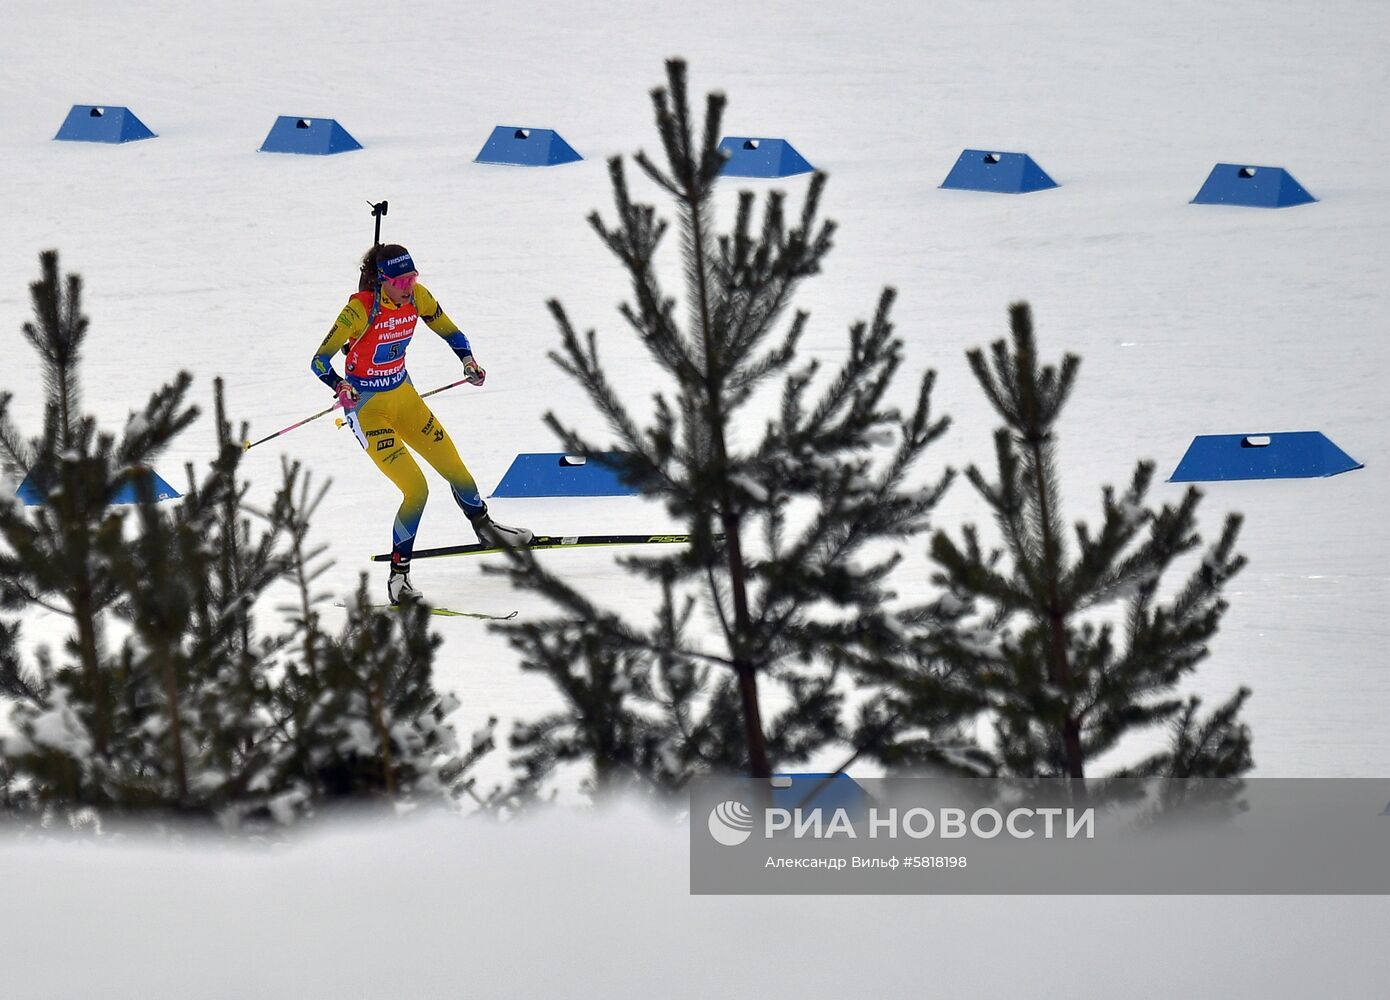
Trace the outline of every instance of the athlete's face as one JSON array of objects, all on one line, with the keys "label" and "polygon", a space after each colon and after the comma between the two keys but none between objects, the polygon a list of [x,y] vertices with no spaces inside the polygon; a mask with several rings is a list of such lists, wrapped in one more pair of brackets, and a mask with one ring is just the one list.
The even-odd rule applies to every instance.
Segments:
[{"label": "athlete's face", "polygon": [[408,301],[418,278],[418,272],[412,271],[397,277],[384,279],[382,285],[383,290],[392,303],[399,305]]}]

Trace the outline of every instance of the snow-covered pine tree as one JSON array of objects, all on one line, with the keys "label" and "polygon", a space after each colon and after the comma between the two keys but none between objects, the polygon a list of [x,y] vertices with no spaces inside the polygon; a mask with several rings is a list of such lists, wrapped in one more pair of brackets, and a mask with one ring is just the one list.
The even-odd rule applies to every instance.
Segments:
[{"label": "snow-covered pine tree", "polygon": [[449,718],[459,703],[451,694],[440,694],[433,688],[432,667],[440,639],[429,631],[429,613],[424,607],[404,607],[397,613],[372,606],[364,575],[342,631],[335,635],[300,628],[295,634],[296,654],[286,660],[267,701],[278,735],[273,747],[274,786],[284,790],[272,806],[278,820],[327,804],[342,804],[351,800],[447,804],[472,791],[471,767],[494,748],[494,718],[463,747]]},{"label": "snow-covered pine tree", "polygon": [[[281,487],[258,529],[245,502],[248,485],[238,478],[243,449],[226,418],[221,381],[214,383],[217,452],[206,476],[197,482],[190,467],[185,496],[178,504],[157,504],[140,472],[197,414],[182,402],[191,381],[186,374],[159,391],[118,437],[102,433],[80,407],[80,348],[87,329],[76,275],[61,281],[55,253],[42,255],[43,279],[32,287],[38,323],[24,330],[44,360],[47,401],[44,435],[27,441],[7,417],[8,396],[0,396],[0,444],[8,461],[41,489],[48,502],[26,513],[10,497],[0,500],[0,611],[10,616],[43,606],[73,619],[73,637],[59,653],[41,649],[32,668],[21,653],[20,618],[0,622],[0,707],[9,706],[10,734],[0,741],[0,804],[7,812],[67,815],[155,813],[217,819],[232,826],[263,818],[287,821],[325,800],[351,796],[450,799],[468,789],[466,770],[491,747],[490,727],[461,752],[447,717],[453,702],[434,693],[429,676],[435,646],[423,616],[399,616],[373,609],[362,592],[341,635],[322,632],[310,590],[321,553],[306,538],[316,500],[296,467],[286,466]],[[288,575],[303,599],[286,632],[261,637],[254,608],[273,583]],[[115,490],[133,478],[139,502],[128,507],[110,506]]]},{"label": "snow-covered pine tree", "polygon": [[[548,674],[568,701],[564,712],[518,729],[513,740],[531,782],[560,760],[585,758],[601,784],[627,769],[634,780],[669,789],[701,771],[724,770],[766,776],[843,736],[837,659],[880,615],[895,557],[871,550],[872,542],[900,543],[921,530],[950,478],[909,486],[912,467],[947,424],[930,413],[933,372],[918,377],[913,408],[904,415],[885,401],[903,361],[903,344],[889,318],[895,292],[884,289],[871,320],[852,325],[843,361],[832,371],[796,359],[809,316],[800,310],[783,324],[798,285],[819,271],[835,226],[818,218],[826,177],[815,173],[799,209],[789,210],[783,192],[769,194],[759,214],[752,192],[741,192],[730,230],[716,229],[714,195],[725,156],[718,147],[726,98],[710,94],[702,125],[691,114],[684,61],[670,60],[666,86],[652,92],[664,166],[638,152],[635,164],[674,203],[685,274],[680,306],[661,281],[658,255],[669,227],[653,205],[634,200],[621,157],[609,162],[617,218],[610,224],[594,212],[589,223],[630,276],[633,296],[620,313],[640,344],[669,376],[668,389],[655,392],[650,422],[638,421],[605,368],[594,332],[582,336],[559,301],[550,302],[563,345],[549,356],[583,388],[614,434],[613,444],[600,448],[554,412],[545,418],[570,454],[621,453],[620,474],[646,497],[657,499],[693,541],[675,555],[625,558],[626,570],[662,590],[653,624],[639,628],[603,606],[600,597],[547,571],[523,550],[509,571],[519,585],[543,593],[563,610],[558,618],[507,629],[527,668]],[[718,639],[707,643],[687,627],[697,606],[708,613]],[[766,719],[761,687],[776,686],[776,712]]]},{"label": "snow-covered pine tree", "polygon": [[12,642],[6,655],[9,689],[21,695],[20,711],[34,713],[26,725],[53,736],[52,753],[34,743],[26,766],[81,803],[91,792],[92,772],[67,754],[67,750],[89,762],[111,754],[117,736],[118,680],[110,666],[105,630],[105,617],[120,595],[119,575],[109,556],[121,554],[125,511],[109,505],[117,491],[160,453],[198,413],[184,402],[191,380],[185,373],[153,394],[141,414],[133,415],[121,437],[98,431],[95,419],[81,412],[80,355],[89,324],[81,308],[82,281],[78,275],[61,276],[55,250],[40,254],[41,278],[30,287],[37,322],[23,325],[24,336],[40,355],[47,398],[43,434],[28,441],[8,419],[8,394],[0,398],[0,443],[8,465],[22,473],[47,501],[28,514],[12,497],[0,500],[0,597],[6,610],[38,605],[71,619],[74,633],[67,650],[71,657],[58,665],[41,657],[38,671],[22,672]]},{"label": "snow-covered pine tree", "polygon": [[1068,777],[1074,792],[1085,795],[1091,763],[1133,731],[1167,725],[1170,746],[1109,776],[1237,777],[1252,766],[1250,733],[1238,714],[1250,691],[1244,688],[1203,719],[1197,699],[1176,697],[1175,690],[1206,656],[1226,608],[1222,588],[1246,563],[1234,550],[1242,518],[1232,513],[1186,580],[1167,600],[1160,599],[1161,580],[1175,562],[1203,546],[1195,524],[1200,492],[1190,487],[1177,505],[1148,506],[1155,465],[1141,460],[1122,495],[1104,487],[1099,527],[1077,522],[1069,539],[1061,506],[1056,427],[1078,373],[1081,359],[1068,353],[1059,366],[1040,364],[1028,305],[1011,306],[1012,341],[967,353],[973,374],[1005,424],[994,435],[997,472],[993,481],[973,465],[965,474],[995,515],[1004,550],[986,551],[974,526],[965,527],[958,542],[940,530],[933,535],[931,550],[944,596],[916,612],[917,638],[928,652],[918,669],[882,679],[888,710],[898,713],[902,727],[875,754],[894,766],[940,761],[929,741],[913,744],[913,725],[928,730],[939,721],[921,709],[940,702],[918,697],[921,690],[936,692],[945,675],[976,701],[975,710],[992,723],[997,744],[989,754],[975,747],[961,763],[1002,777]]}]

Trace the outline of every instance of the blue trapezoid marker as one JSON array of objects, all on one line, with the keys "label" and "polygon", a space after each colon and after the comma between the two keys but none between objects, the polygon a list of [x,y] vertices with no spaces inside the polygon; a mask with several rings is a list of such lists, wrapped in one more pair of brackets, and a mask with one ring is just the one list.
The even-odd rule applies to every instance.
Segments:
[{"label": "blue trapezoid marker", "polygon": [[816,809],[829,813],[842,809],[854,820],[866,813],[869,797],[863,788],[847,773],[816,773],[776,773],[769,780],[772,790],[771,800],[773,807],[790,810],[801,809],[803,813]]},{"label": "blue trapezoid marker", "polygon": [[946,189],[968,190],[999,193],[1024,193],[1058,187],[1057,183],[1026,153],[999,152],[977,149],[966,149],[960,155],[940,187]]},{"label": "blue trapezoid marker", "polygon": [[786,139],[774,138],[727,136],[720,141],[719,148],[730,156],[721,169],[721,176],[764,178],[778,178],[810,172],[815,168]]},{"label": "blue trapezoid marker", "polygon": [[605,455],[583,457],[552,453],[524,453],[517,456],[491,496],[496,497],[587,497],[636,495],[638,491],[622,482],[615,467],[604,461]]},{"label": "blue trapezoid marker", "polygon": [[157,137],[129,108],[121,106],[73,105],[55,137],[55,141],[71,141],[109,143],[122,143]]},{"label": "blue trapezoid marker", "polygon": [[334,119],[287,116],[279,116],[259,148],[261,152],[313,155],[329,155],[361,149],[361,144]]},{"label": "blue trapezoid marker", "polygon": [[[139,472],[148,483],[155,502],[180,498],[181,494],[152,469],[144,469]],[[16,491],[17,498],[27,506],[38,506],[46,503],[46,495],[44,489],[37,482],[34,474],[30,473],[25,478]],[[117,489],[107,502],[112,505],[127,504],[135,504],[139,502],[136,478],[128,476]]]},{"label": "blue trapezoid marker", "polygon": [[1168,482],[1222,481],[1327,477],[1364,467],[1320,432],[1286,432],[1262,434],[1203,435],[1195,437]]},{"label": "blue trapezoid marker", "polygon": [[1281,167],[1252,166],[1228,163],[1217,163],[1193,200],[1191,204],[1214,204],[1270,208],[1290,207],[1317,201],[1288,171]]},{"label": "blue trapezoid marker", "polygon": [[548,129],[501,125],[495,127],[473,162],[525,166],[550,166],[579,161],[583,159],[556,131]]}]

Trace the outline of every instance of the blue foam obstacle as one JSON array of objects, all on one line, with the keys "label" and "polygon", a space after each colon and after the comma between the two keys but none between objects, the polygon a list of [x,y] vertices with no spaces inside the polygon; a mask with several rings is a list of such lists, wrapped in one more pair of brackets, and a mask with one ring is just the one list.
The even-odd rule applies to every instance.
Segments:
[{"label": "blue foam obstacle", "polygon": [[[141,473],[150,486],[154,500],[158,502],[181,497],[181,494],[151,469],[144,469]],[[28,507],[46,504],[46,496],[41,487],[34,481],[32,472],[21,483],[16,493],[17,498]],[[126,479],[109,501],[110,504],[138,504],[137,481],[134,477]]]},{"label": "blue foam obstacle", "polygon": [[578,161],[584,159],[555,130],[500,125],[495,127],[482,148],[473,162],[528,166],[549,166]]},{"label": "blue foam obstacle", "polygon": [[1201,435],[1194,439],[1168,482],[1183,482],[1326,477],[1365,467],[1349,456],[1320,432],[1287,432],[1257,435]]},{"label": "blue foam obstacle", "polygon": [[722,139],[718,147],[730,156],[721,169],[721,175],[728,176],[771,178],[790,176],[812,171],[813,167],[787,140],[778,138],[742,137],[729,136]]},{"label": "blue foam obstacle", "polygon": [[552,453],[524,453],[517,456],[491,496],[498,497],[547,497],[620,496],[635,495],[638,491],[622,482],[614,466],[604,462],[605,455],[583,457]]},{"label": "blue foam obstacle", "polygon": [[1317,201],[1285,168],[1218,163],[1212,170],[1199,192],[1192,200],[1191,204],[1218,204],[1270,208],[1288,207]]},{"label": "blue foam obstacle", "polygon": [[971,149],[964,149],[940,187],[944,188],[1002,193],[1025,193],[1059,186],[1028,154]]},{"label": "blue foam obstacle", "polygon": [[862,787],[847,774],[842,773],[777,773],[769,779],[772,789],[772,807],[790,810],[801,809],[803,813],[819,809],[830,815],[842,808],[853,820],[866,813],[869,797]]},{"label": "blue foam obstacle", "polygon": [[329,155],[361,149],[362,145],[334,119],[320,118],[302,118],[291,116],[279,116],[259,148],[263,152],[315,155]]},{"label": "blue foam obstacle", "polygon": [[137,116],[126,107],[81,105],[74,105],[54,138],[61,141],[121,143],[157,137]]}]

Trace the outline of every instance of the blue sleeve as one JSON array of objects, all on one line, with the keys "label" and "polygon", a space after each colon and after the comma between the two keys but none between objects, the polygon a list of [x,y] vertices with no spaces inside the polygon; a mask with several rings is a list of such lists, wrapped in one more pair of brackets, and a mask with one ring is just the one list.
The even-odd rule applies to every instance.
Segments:
[{"label": "blue sleeve", "polygon": [[471,347],[467,337],[461,331],[449,334],[443,338],[462,362],[472,357]]},{"label": "blue sleeve", "polygon": [[338,385],[342,378],[333,367],[331,355],[315,354],[311,362],[311,371],[331,390],[336,391]]}]

